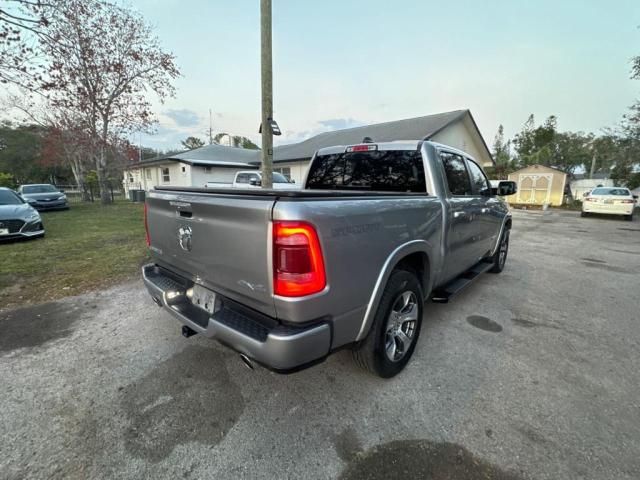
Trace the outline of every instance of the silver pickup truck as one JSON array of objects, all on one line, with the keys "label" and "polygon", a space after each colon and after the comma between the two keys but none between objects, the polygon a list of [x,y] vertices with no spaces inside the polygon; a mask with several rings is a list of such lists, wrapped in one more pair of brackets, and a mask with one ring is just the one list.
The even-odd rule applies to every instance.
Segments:
[{"label": "silver pickup truck", "polygon": [[294,371],[324,360],[334,350],[350,347],[358,364],[381,377],[392,377],[403,369],[414,351],[422,325],[424,300],[445,302],[485,271],[497,273],[503,269],[508,250],[511,214],[499,196],[511,195],[516,191],[515,182],[501,182],[494,190],[479,165],[465,152],[427,141],[404,141],[329,147],[318,151],[311,161],[303,190],[298,191],[157,187],[146,196],[145,213],[146,238],[154,262],[143,267],[144,282],[156,304],[163,307],[183,324],[182,332],[185,337],[198,333],[215,339],[239,352],[249,366],[255,361],[279,372]]}]

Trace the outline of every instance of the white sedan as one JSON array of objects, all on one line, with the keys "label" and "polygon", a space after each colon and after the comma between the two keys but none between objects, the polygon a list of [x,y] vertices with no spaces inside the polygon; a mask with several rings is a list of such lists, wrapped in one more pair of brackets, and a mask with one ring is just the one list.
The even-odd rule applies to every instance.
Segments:
[{"label": "white sedan", "polygon": [[593,213],[602,214],[623,215],[630,222],[633,218],[633,213],[635,205],[635,198],[627,188],[615,187],[598,187],[593,190],[583,199],[581,216],[585,217],[589,214]]}]

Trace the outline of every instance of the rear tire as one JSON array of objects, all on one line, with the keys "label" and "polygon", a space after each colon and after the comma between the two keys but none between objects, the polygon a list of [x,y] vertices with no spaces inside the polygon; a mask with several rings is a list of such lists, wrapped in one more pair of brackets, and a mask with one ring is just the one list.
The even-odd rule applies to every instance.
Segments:
[{"label": "rear tire", "polygon": [[504,268],[508,254],[509,243],[510,229],[505,229],[500,239],[500,242],[498,248],[495,253],[491,258],[493,265],[489,272],[492,273],[501,273]]},{"label": "rear tire", "polygon": [[629,214],[631,215],[625,215],[625,219],[628,221],[633,221],[633,214]]},{"label": "rear tire", "polygon": [[581,213],[581,217],[587,217],[588,215],[588,213],[583,211]]},{"label": "rear tire", "polygon": [[404,270],[394,270],[389,279],[382,296],[371,327],[367,337],[354,347],[353,354],[355,362],[361,367],[370,372],[383,378],[390,378],[402,371],[409,361],[413,353],[419,337],[422,321],[424,297],[421,286],[415,274]]}]

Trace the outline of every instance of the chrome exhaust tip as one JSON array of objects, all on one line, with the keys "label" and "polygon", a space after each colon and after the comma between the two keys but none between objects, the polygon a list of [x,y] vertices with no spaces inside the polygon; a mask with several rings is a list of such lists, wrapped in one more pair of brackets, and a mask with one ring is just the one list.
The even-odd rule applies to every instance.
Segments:
[{"label": "chrome exhaust tip", "polygon": [[240,357],[243,363],[248,369],[253,370],[254,370],[254,367],[252,362],[246,355],[242,354],[240,354]]}]

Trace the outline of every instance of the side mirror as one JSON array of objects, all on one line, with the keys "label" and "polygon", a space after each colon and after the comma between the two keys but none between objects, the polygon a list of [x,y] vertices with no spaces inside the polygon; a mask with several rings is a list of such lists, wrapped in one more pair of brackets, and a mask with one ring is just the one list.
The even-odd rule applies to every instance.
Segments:
[{"label": "side mirror", "polygon": [[65,191],[65,190],[61,188],[57,190],[61,193],[64,193]]},{"label": "side mirror", "polygon": [[290,179],[290,183],[295,184],[295,180],[294,179]]},{"label": "side mirror", "polygon": [[638,195],[633,195],[633,198],[636,200],[639,198]]},{"label": "side mirror", "polygon": [[255,186],[261,186],[261,181],[259,180],[257,180],[253,179],[255,180],[250,180],[250,185]]},{"label": "side mirror", "polygon": [[492,188],[492,194],[500,196],[508,196],[517,193],[517,186],[516,182],[512,181],[500,181],[497,188]]}]

